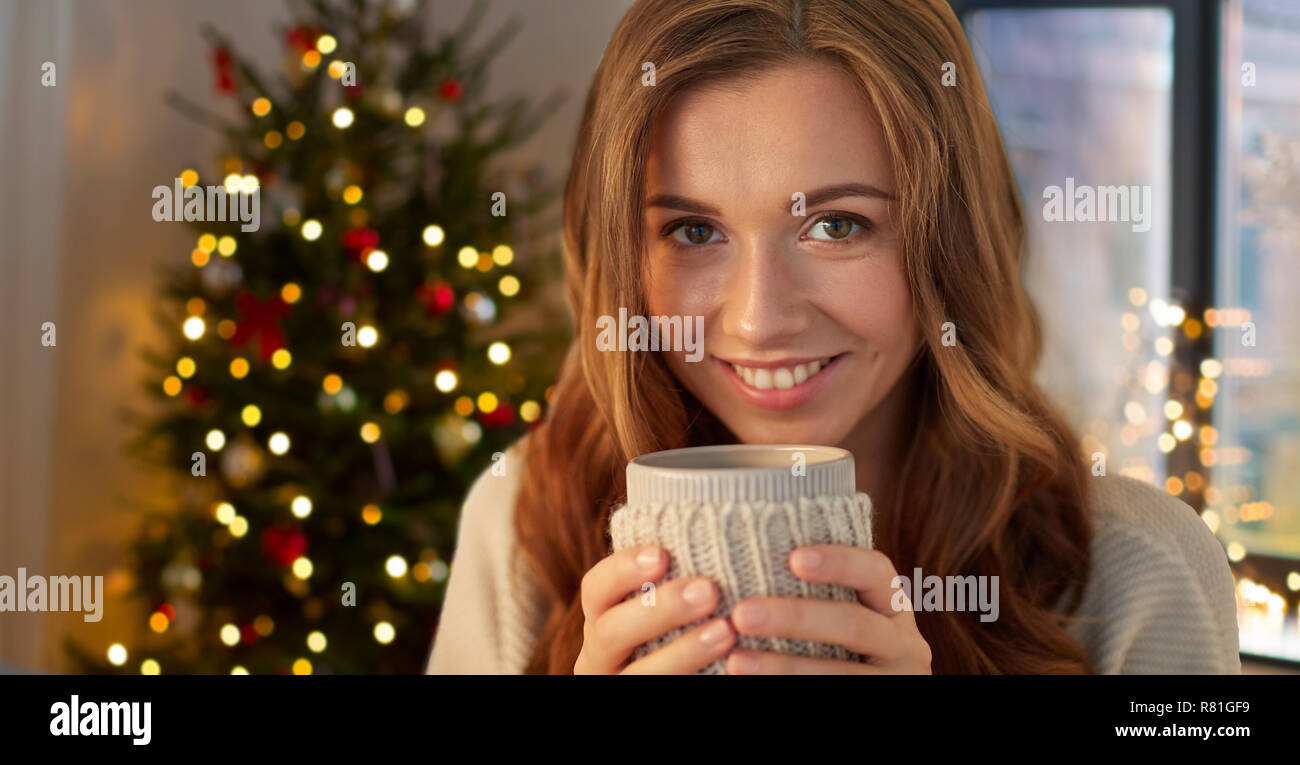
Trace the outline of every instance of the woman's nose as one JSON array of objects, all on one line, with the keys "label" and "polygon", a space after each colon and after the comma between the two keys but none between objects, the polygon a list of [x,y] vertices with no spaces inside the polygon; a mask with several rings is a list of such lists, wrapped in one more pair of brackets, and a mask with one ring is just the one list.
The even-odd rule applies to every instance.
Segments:
[{"label": "woman's nose", "polygon": [[734,256],[722,307],[723,330],[726,334],[740,339],[753,348],[776,348],[810,328],[812,308],[804,291],[805,280],[798,271],[797,254],[769,244],[752,244],[739,248]]}]

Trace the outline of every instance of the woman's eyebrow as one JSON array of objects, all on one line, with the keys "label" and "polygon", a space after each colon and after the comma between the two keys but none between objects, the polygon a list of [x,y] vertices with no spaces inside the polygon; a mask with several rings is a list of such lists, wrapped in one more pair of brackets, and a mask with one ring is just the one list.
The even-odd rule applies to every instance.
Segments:
[{"label": "woman's eyebrow", "polygon": [[[895,196],[873,185],[853,182],[827,186],[805,193],[804,203],[808,206],[814,206],[845,197],[856,196],[894,200]],[[706,203],[683,196],[671,194],[655,194],[648,199],[646,206],[673,209],[702,215],[721,216],[721,210]]]}]

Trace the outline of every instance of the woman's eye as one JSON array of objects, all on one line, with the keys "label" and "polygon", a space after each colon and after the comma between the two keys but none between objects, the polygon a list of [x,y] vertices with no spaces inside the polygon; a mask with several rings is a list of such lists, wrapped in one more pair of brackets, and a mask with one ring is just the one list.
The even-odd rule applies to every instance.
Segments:
[{"label": "woman's eye", "polygon": [[674,229],[672,233],[673,239],[678,243],[687,246],[709,244],[718,233],[712,225],[699,221],[682,223]]},{"label": "woman's eye", "polygon": [[865,227],[852,218],[842,215],[826,215],[816,221],[809,233],[810,238],[822,241],[839,241],[844,240]]}]

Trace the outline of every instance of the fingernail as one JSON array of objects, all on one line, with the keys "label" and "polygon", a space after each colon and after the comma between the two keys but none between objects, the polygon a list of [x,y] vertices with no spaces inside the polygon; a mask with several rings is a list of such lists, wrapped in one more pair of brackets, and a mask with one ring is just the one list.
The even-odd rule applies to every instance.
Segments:
[{"label": "fingernail", "polygon": [[756,657],[748,654],[734,653],[730,658],[730,666],[733,673],[738,674],[756,673],[759,669],[759,663]]},{"label": "fingernail", "polygon": [[649,571],[655,569],[659,562],[660,558],[660,553],[657,547],[647,547],[638,554],[636,559],[639,566],[644,570]]},{"label": "fingernail", "polygon": [[712,595],[712,584],[706,580],[698,580],[687,586],[683,593],[683,598],[689,603],[693,605],[701,605],[708,601]]},{"label": "fingernail", "polygon": [[717,644],[722,642],[728,635],[729,629],[725,620],[718,620],[704,629],[700,634],[702,642],[709,644]]},{"label": "fingernail", "polygon": [[733,620],[739,628],[750,630],[754,629],[761,625],[765,618],[765,613],[763,607],[756,603],[744,603],[737,606],[732,615]]},{"label": "fingernail", "polygon": [[806,570],[814,569],[820,564],[822,559],[820,554],[814,550],[806,549],[796,550],[794,556],[796,565]]}]

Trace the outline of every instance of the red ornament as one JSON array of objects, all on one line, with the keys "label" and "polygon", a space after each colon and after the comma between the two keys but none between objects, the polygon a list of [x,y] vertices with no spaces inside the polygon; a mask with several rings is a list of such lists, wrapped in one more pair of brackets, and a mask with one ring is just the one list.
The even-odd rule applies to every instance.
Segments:
[{"label": "red ornament", "polygon": [[349,257],[363,265],[369,252],[379,245],[379,234],[372,229],[365,229],[352,229],[343,233],[341,240],[342,245],[348,252]]},{"label": "red ornament", "polygon": [[229,48],[223,45],[218,47],[214,51],[214,64],[217,81],[216,87],[219,93],[234,93],[236,89],[236,81],[232,69],[233,57]]},{"label": "red ornament", "polygon": [[263,552],[268,559],[282,566],[288,566],[307,552],[307,540],[304,534],[296,528],[284,526],[271,526],[264,531],[261,538]]},{"label": "red ornament", "polygon": [[242,349],[255,335],[260,338],[259,351],[263,361],[269,360],[275,351],[285,347],[285,338],[279,323],[280,319],[288,315],[290,310],[289,305],[278,295],[274,295],[265,301],[259,301],[251,294],[245,291],[240,293],[235,301],[244,318],[237,323],[235,332],[230,339],[232,346]]},{"label": "red ornament", "polygon": [[168,603],[162,603],[156,610],[164,615],[169,621],[175,621],[175,608]]},{"label": "red ornament", "polygon": [[198,385],[191,384],[185,387],[187,399],[192,406],[199,407],[208,401],[209,397]]},{"label": "red ornament", "polygon": [[514,421],[515,413],[513,407],[506,402],[502,401],[498,405],[491,413],[480,413],[479,418],[483,425],[490,427],[503,427],[509,425]]},{"label": "red ornament", "polygon": [[448,78],[441,83],[439,87],[439,94],[442,99],[449,102],[454,102],[460,99],[463,94],[463,87],[460,82],[452,78]]},{"label": "red ornament", "polygon": [[245,624],[240,628],[241,642],[247,645],[251,645],[257,642],[259,636],[252,624]]},{"label": "red ornament", "polygon": [[433,316],[439,316],[446,312],[454,305],[455,296],[452,287],[444,281],[440,281],[432,286],[428,284],[422,284],[416,288],[416,296],[426,307],[427,312]]},{"label": "red ornament", "polygon": [[315,34],[314,30],[309,27],[299,25],[290,28],[286,34],[286,44],[295,51],[300,54],[305,52],[315,47],[315,42],[319,35]]}]

